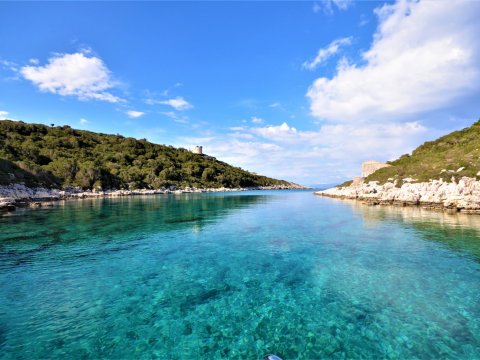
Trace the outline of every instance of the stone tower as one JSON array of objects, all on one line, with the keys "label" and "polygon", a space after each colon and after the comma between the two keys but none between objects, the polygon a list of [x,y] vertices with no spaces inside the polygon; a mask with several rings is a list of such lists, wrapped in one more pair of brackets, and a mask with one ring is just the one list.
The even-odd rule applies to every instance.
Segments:
[{"label": "stone tower", "polygon": [[203,153],[202,146],[197,146],[199,145],[193,147],[195,148],[192,149],[192,153],[202,155]]},{"label": "stone tower", "polygon": [[391,165],[384,163],[383,163],[376,161],[371,160],[362,163],[362,177],[366,177],[378,170],[382,168],[391,166]]}]

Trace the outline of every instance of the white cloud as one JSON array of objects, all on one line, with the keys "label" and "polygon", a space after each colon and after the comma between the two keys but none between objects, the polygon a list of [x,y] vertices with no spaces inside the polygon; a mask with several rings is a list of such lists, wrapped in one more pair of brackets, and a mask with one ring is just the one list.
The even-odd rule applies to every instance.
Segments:
[{"label": "white cloud", "polygon": [[96,100],[105,101],[113,103],[121,102],[123,100],[107,91],[114,87],[110,71],[100,58],[80,52],[71,54],[57,54],[50,59],[46,65],[42,66],[31,65],[22,67],[20,71],[24,78],[34,83],[41,91],[48,92],[64,96],[74,96],[82,100]]},{"label": "white cloud", "polygon": [[154,105],[160,103],[160,100],[157,100],[153,98],[148,98],[143,101],[148,105]]},{"label": "white cloud", "polygon": [[252,140],[255,139],[255,136],[251,134],[238,132],[236,132],[229,135],[233,138],[240,139]]},{"label": "white cloud", "polygon": [[[346,163],[351,162],[358,163],[370,159],[375,159],[383,161],[388,160],[392,160],[402,154],[410,151],[420,143],[422,139],[428,132],[427,128],[418,122],[413,122],[403,123],[373,123],[363,126],[358,126],[355,124],[335,124],[322,126],[311,140],[311,144],[321,147],[324,156],[330,159],[335,159]],[[348,169],[348,165],[341,164],[346,171]]]},{"label": "white cloud", "polygon": [[320,2],[314,2],[313,9],[314,12],[317,13],[323,10],[324,13],[329,15],[333,14],[334,8],[336,8],[339,10],[346,10],[352,5],[353,1],[351,0],[323,0],[319,3]]},{"label": "white cloud", "polygon": [[385,5],[376,11],[379,18],[379,24],[372,46],[363,55],[365,65],[348,64],[344,62],[339,65],[335,76],[331,79],[323,77],[317,79],[309,89],[307,95],[311,102],[310,107],[312,114],[318,118],[334,121],[361,121],[382,119],[387,120],[413,118],[423,112],[444,108],[480,89],[480,43],[478,37],[480,26],[478,19],[480,12],[480,2],[470,1],[424,1],[416,2],[404,0],[390,5]]},{"label": "white cloud", "polygon": [[183,111],[194,107],[187,101],[182,97],[177,97],[175,98],[170,99],[163,101],[156,101],[156,103],[167,105],[172,107],[178,111]]},{"label": "white cloud", "polygon": [[125,113],[131,118],[138,118],[144,115],[145,113],[140,111],[130,110]]},{"label": "white cloud", "polygon": [[363,64],[350,64],[344,58],[337,63],[336,75],[331,78],[320,78],[308,89],[312,114],[321,120],[317,128],[302,131],[301,125],[280,122],[267,126],[245,121],[242,126],[230,128],[230,132],[196,142],[204,146],[206,153],[237,166],[266,175],[306,184],[317,183],[338,183],[359,174],[361,163],[366,160],[391,160],[410,152],[424,141],[434,139],[447,132],[448,125],[442,124],[443,130],[436,130],[433,124],[418,120],[447,105],[458,105],[464,95],[473,96],[480,90],[480,44],[476,39],[480,26],[476,19],[480,13],[480,2],[401,2],[384,6],[378,10],[379,26],[371,46],[363,55]]},{"label": "white cloud", "polygon": [[297,129],[289,126],[285,121],[280,125],[276,126],[270,125],[265,127],[253,128],[250,131],[255,134],[270,140],[276,141],[280,140],[284,141],[292,138],[292,136],[295,137],[298,135]]},{"label": "white cloud", "polygon": [[369,20],[365,14],[362,14],[359,22],[359,26],[362,27],[368,24],[369,22]]},{"label": "white cloud", "polygon": [[173,111],[169,111],[160,113],[170,118],[176,122],[178,123],[185,124],[189,122],[187,116],[181,116]]},{"label": "white cloud", "polygon": [[281,104],[283,103],[278,102],[274,102],[268,105],[268,107],[275,109],[277,109],[284,112],[286,111],[285,107]]},{"label": "white cloud", "polygon": [[302,64],[303,67],[309,70],[314,70],[320,65],[326,62],[325,61],[340,51],[340,47],[351,44],[351,37],[337,39],[333,41],[327,46],[318,50],[316,57],[311,61],[307,61]]},{"label": "white cloud", "polygon": [[167,112],[162,112],[162,114],[170,118],[175,119],[178,117],[176,113],[174,111],[171,111]]},{"label": "white cloud", "polygon": [[322,6],[320,5],[316,2],[314,2],[313,7],[312,9],[314,13],[316,13],[322,10]]},{"label": "white cloud", "polygon": [[341,10],[346,10],[353,4],[353,0],[327,0],[327,2],[335,4],[336,7]]},{"label": "white cloud", "polygon": [[90,122],[86,119],[85,118],[81,118],[79,122],[80,122],[81,125],[85,125]]},{"label": "white cloud", "polygon": [[2,68],[15,72],[17,72],[19,68],[17,64],[15,62],[4,60],[0,60],[0,64],[2,67]]},{"label": "white cloud", "polygon": [[143,93],[144,98],[145,96],[144,102],[149,105],[153,105],[158,104],[163,100],[161,100],[156,99],[159,97],[164,97],[168,96],[169,92],[169,89],[158,92],[159,91],[155,91],[145,90]]},{"label": "white cloud", "polygon": [[261,118],[254,116],[251,118],[251,122],[255,124],[260,124],[264,123],[264,120]]},{"label": "white cloud", "polygon": [[39,64],[39,60],[35,58],[31,58],[30,60],[29,58],[29,63],[34,64],[32,65],[37,65]]},{"label": "white cloud", "polygon": [[191,142],[204,145],[207,153],[234,165],[269,176],[290,180],[305,184],[324,182],[339,182],[359,174],[361,161],[372,159],[383,161],[390,160],[410,151],[428,136],[436,136],[418,122],[413,121],[404,124],[392,123],[373,123],[360,127],[353,124],[335,124],[325,125],[314,131],[301,131],[285,123],[279,125],[262,127],[233,127],[230,134],[199,139]]},{"label": "white cloud", "polygon": [[7,119],[7,115],[10,113],[6,111],[0,111],[0,120],[4,120]]}]

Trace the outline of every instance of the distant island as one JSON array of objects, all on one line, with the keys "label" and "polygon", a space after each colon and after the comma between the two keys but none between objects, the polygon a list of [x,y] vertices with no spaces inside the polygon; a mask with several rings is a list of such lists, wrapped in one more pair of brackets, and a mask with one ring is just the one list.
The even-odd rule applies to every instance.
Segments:
[{"label": "distant island", "polygon": [[[203,154],[200,147],[189,150],[170,146],[154,144],[144,139],[140,140],[119,135],[109,135],[74,129],[69,126],[51,126],[25,123],[20,121],[2,120],[0,124],[0,198],[9,198],[36,199],[59,195],[64,196],[93,193],[97,194],[132,194],[175,191],[180,189],[191,191],[198,189],[292,188],[301,188],[300,185],[255,174]],[[4,205],[10,201],[4,200]]]},{"label": "distant island", "polygon": [[317,192],[318,195],[340,198],[355,199],[364,201],[370,204],[414,205],[436,209],[441,209],[453,212],[460,212],[480,214],[480,162],[480,121],[476,121],[471,127],[458,131],[453,132],[434,141],[426,142],[413,151],[411,155],[407,154],[394,161],[383,163],[372,161],[365,162],[362,167],[362,175],[331,189]]}]

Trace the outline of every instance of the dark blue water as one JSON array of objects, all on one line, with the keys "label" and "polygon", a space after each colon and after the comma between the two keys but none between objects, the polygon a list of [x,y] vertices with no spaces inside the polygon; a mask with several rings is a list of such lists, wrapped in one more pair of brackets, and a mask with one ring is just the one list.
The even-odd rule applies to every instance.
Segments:
[{"label": "dark blue water", "polygon": [[279,191],[241,193],[138,197],[71,201],[50,208],[18,211],[0,218],[0,358],[5,359],[55,358],[103,359],[260,359],[265,353],[275,353],[287,359],[352,358],[432,359],[447,358],[480,359],[480,220],[475,216],[448,215],[411,208],[377,208],[313,196],[310,192]]}]

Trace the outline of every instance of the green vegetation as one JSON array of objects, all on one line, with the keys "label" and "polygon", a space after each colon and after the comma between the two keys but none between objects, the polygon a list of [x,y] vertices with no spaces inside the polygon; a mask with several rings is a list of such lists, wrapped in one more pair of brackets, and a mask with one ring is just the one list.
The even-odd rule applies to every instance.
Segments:
[{"label": "green vegetation", "polygon": [[0,185],[24,182],[27,186],[66,187],[80,187],[84,189],[123,189],[158,188],[175,186],[179,188],[190,187],[202,188],[267,186],[272,185],[288,185],[288,182],[252,174],[239,168],[233,167],[212,157],[194,154],[185,149],[154,144],[144,140],[138,140],[117,135],[108,135],[73,129],[68,126],[50,127],[43,125],[4,120],[0,124]]},{"label": "green vegetation", "polygon": [[353,184],[353,180],[348,180],[336,186],[337,187],[348,187],[352,185]]},{"label": "green vegetation", "polygon": [[[395,179],[412,178],[419,182],[424,182],[435,179],[442,179],[450,182],[453,175],[458,180],[461,176],[475,177],[480,168],[480,119],[470,127],[462,130],[453,132],[434,141],[426,142],[413,151],[411,155],[405,154],[398,159],[389,163],[391,167],[383,168],[377,171],[366,178],[366,182],[376,180],[383,184],[390,179]],[[401,180],[396,184],[401,186]]]}]

